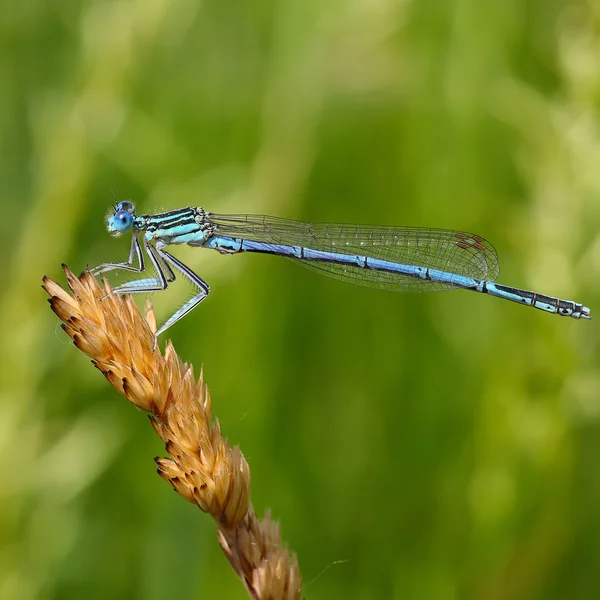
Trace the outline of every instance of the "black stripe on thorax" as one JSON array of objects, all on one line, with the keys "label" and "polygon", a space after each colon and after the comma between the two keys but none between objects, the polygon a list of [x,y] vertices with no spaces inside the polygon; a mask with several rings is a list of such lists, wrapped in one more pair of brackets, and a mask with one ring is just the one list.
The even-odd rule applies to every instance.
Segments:
[{"label": "black stripe on thorax", "polygon": [[186,208],[146,217],[147,231],[155,231],[159,229],[163,229],[185,225],[195,222],[196,216],[195,210],[191,208]]}]

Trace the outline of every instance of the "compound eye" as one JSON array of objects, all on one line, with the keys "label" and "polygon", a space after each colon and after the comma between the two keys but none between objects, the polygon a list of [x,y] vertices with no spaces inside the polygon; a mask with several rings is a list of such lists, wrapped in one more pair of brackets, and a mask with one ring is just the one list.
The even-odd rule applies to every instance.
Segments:
[{"label": "compound eye", "polygon": [[118,203],[116,207],[116,211],[126,211],[132,214],[136,213],[135,212],[135,208],[133,204],[129,201],[122,201]]},{"label": "compound eye", "polygon": [[126,232],[132,227],[134,218],[131,213],[126,210],[118,210],[112,218],[112,223],[114,230],[120,233]]}]

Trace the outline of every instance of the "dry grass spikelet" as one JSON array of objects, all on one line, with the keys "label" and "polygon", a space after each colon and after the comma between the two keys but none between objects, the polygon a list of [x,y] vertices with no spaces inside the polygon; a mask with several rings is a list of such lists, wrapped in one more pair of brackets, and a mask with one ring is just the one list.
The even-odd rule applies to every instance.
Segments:
[{"label": "dry grass spikelet", "polygon": [[170,458],[155,458],[159,474],[184,498],[212,516],[218,525],[218,539],[232,567],[245,584],[251,598],[263,600],[292,599],[300,598],[302,583],[296,560],[282,544],[278,527],[268,515],[261,521],[256,517],[250,502],[250,469],[239,448],[232,448],[222,436],[218,420],[211,422],[211,399],[201,374],[197,382],[192,367],[179,359],[171,343],[167,343],[164,357],[154,346],[155,318],[149,301],[145,320],[130,296],[108,295],[111,290],[106,281],[104,290],[92,275],[85,273],[78,278],[63,264],[72,296],[51,279],[44,278],[43,287],[49,295],[52,309],[63,322],[62,327],[81,351],[88,355],[114,388],[136,406],[150,413],[151,424],[163,442]]}]

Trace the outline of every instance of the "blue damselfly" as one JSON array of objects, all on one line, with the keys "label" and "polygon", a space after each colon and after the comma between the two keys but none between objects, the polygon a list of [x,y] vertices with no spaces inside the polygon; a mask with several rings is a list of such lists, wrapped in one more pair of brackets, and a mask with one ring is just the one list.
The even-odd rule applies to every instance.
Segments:
[{"label": "blue damselfly", "polygon": [[209,293],[209,285],[188,267],[164,249],[170,245],[182,244],[213,249],[223,254],[250,252],[273,254],[289,258],[324,275],[362,286],[402,292],[421,292],[455,289],[469,290],[494,296],[552,313],[577,319],[590,318],[590,309],[582,304],[521,289],[493,283],[499,273],[498,257],[493,246],[483,237],[462,231],[406,227],[381,227],[328,223],[312,224],[275,217],[243,214],[212,214],[199,207],[191,207],[153,215],[136,215],[134,204],[128,201],[117,203],[107,220],[109,233],[117,235],[132,231],[132,242],[128,260],[121,263],[103,263],[91,271],[96,274],[118,269],[136,272],[145,272],[145,252],[158,276],[130,281],[115,287],[112,293],[125,294],[164,290],[176,277],[176,271],[190,280],[197,290],[194,296],[173,314],[157,331],[156,338],[199,304]]}]

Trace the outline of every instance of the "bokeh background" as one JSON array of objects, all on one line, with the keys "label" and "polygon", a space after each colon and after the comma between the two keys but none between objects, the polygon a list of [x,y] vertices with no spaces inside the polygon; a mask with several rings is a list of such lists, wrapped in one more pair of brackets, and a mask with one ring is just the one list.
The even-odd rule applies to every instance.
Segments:
[{"label": "bokeh background", "polygon": [[[600,587],[600,79],[600,5],[594,0],[447,0],[139,0],[4,2],[0,24],[0,195],[3,218],[3,282],[0,292],[0,597],[8,599],[143,598],[247,598],[216,543],[214,522],[172,492],[156,474],[152,457],[165,453],[144,416],[118,396],[84,357],[67,342],[39,287],[44,273],[63,283],[62,261],[75,270],[126,256],[129,240],[108,237],[103,220],[113,198],[134,200],[142,213],[199,204],[214,212],[264,213],[298,219],[458,228],[492,239],[501,257],[501,282],[584,302],[597,320],[576,322],[468,292],[402,295],[356,288],[317,276],[280,258],[244,255],[228,257],[197,249],[175,248],[175,253],[213,286],[208,301],[168,332],[183,358],[204,367],[216,414],[231,442],[240,445],[252,468],[254,504],[259,515],[269,508],[301,565],[307,598],[473,600],[597,598]],[[184,284],[154,298],[163,319],[190,295]]]}]

